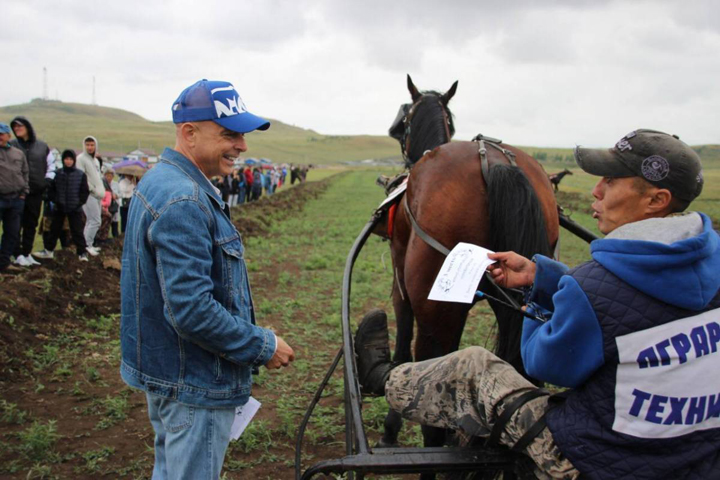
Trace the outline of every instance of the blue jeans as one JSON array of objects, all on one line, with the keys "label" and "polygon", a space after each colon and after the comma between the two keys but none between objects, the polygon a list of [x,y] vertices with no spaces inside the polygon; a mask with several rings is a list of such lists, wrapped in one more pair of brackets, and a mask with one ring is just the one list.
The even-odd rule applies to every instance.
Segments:
[{"label": "blue jeans", "polygon": [[5,269],[10,263],[10,258],[18,244],[19,241],[21,221],[24,208],[24,200],[19,198],[12,198],[8,199],[0,198],[0,220],[3,230],[2,239],[0,243],[0,271]]},{"label": "blue jeans", "polygon": [[147,394],[149,417],[155,432],[155,462],[152,480],[215,480],[219,478],[230,437],[231,428],[234,418],[235,408],[223,408],[213,409],[190,406],[158,396]]}]

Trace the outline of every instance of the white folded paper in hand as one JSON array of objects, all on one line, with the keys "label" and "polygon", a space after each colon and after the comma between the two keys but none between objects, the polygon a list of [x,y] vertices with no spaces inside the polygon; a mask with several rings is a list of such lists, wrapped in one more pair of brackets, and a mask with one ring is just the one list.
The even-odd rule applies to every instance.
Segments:
[{"label": "white folded paper in hand", "polygon": [[480,281],[488,266],[496,262],[488,258],[488,254],[494,252],[479,246],[467,243],[458,243],[456,247],[448,254],[436,278],[428,297],[431,300],[449,302],[472,303],[475,294]]},{"label": "white folded paper in hand", "polygon": [[242,406],[236,407],[234,420],[231,429],[230,440],[237,440],[242,434],[261,406],[261,403],[252,397],[250,397],[247,403]]}]

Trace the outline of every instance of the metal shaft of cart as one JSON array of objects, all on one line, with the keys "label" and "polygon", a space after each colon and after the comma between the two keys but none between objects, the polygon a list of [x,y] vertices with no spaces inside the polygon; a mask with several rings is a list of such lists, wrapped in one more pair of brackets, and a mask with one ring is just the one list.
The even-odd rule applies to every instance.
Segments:
[{"label": "metal shaft of cart", "polygon": [[[299,428],[296,444],[295,480],[308,480],[319,474],[347,474],[347,478],[352,480],[356,473],[359,480],[367,473],[380,474],[400,474],[411,473],[473,471],[503,472],[505,479],[515,478],[517,467],[522,464],[523,455],[500,448],[468,447],[421,448],[370,448],[362,419],[362,399],[357,374],[352,333],[350,323],[350,297],[353,266],[362,248],[380,219],[377,213],[365,226],[356,239],[347,257],[342,284],[342,295],[341,318],[343,343],[311,403]],[[313,465],[304,472],[301,471],[301,455],[304,433],[313,411],[341,359],[343,359],[345,424],[346,428],[346,457],[322,461]],[[559,220],[562,227],[589,243],[599,237],[572,220],[559,209]]]},{"label": "metal shaft of cart", "polygon": [[[296,444],[296,480],[308,480],[319,474],[347,474],[347,478],[362,478],[366,473],[385,474],[467,471],[502,471],[506,473],[505,479],[512,477],[521,455],[504,449],[493,449],[461,447],[431,448],[371,448],[368,441],[362,419],[362,400],[357,375],[352,333],[350,323],[350,296],[353,265],[379,218],[374,216],[365,226],[355,241],[346,260],[342,289],[342,307],[341,316],[343,339],[342,349],[338,352],[329,370],[317,391],[300,426]],[[344,399],[346,430],[346,457],[322,461],[301,472],[301,451],[304,432],[310,417],[324,390],[341,359],[344,359],[343,366],[345,392]]]}]

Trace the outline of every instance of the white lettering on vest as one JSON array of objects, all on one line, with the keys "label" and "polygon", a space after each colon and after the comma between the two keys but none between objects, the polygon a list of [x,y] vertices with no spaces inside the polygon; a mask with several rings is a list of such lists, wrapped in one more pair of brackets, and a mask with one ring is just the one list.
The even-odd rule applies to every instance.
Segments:
[{"label": "white lettering on vest", "polygon": [[616,377],[615,402],[615,417],[612,430],[641,438],[671,438],[702,430],[720,428],[720,377],[716,373],[720,367],[720,354],[717,349],[720,342],[720,308],[691,317],[676,320],[669,323],[616,338],[619,360]]},{"label": "white lettering on vest", "polygon": [[688,361],[688,356],[696,358],[713,353],[717,353],[720,340],[720,322],[710,322],[704,325],[698,326],[685,333],[680,333],[669,338],[663,340],[640,351],[637,358],[638,368],[649,368],[661,366],[670,366],[678,362],[682,364]]}]

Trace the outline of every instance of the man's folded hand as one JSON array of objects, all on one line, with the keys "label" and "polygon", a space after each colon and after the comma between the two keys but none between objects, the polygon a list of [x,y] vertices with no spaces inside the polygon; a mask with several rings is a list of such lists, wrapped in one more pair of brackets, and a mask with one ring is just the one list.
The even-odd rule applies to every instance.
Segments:
[{"label": "man's folded hand", "polygon": [[295,358],[294,351],[281,337],[277,336],[277,348],[274,355],[266,365],[266,368],[271,369],[277,369],[288,366]]}]

